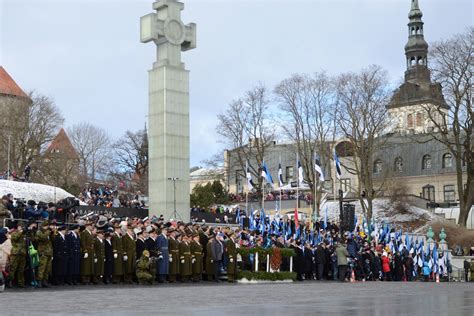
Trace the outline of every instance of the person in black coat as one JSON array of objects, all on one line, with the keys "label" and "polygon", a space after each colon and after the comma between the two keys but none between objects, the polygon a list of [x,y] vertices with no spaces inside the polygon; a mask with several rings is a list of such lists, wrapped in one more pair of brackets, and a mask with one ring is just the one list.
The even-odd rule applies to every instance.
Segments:
[{"label": "person in black coat", "polygon": [[313,278],[314,255],[313,250],[309,242],[307,242],[303,250],[304,254],[304,259],[305,279],[308,280],[312,280]]},{"label": "person in black coat", "polygon": [[290,247],[290,248],[294,249],[295,253],[294,262],[294,270],[297,274],[297,279],[298,281],[302,281],[305,279],[303,278],[304,272],[304,253],[299,240],[297,241],[292,243]]},{"label": "person in black coat", "polygon": [[[154,258],[156,261],[158,258],[158,250],[156,242],[157,237],[157,233],[153,228],[148,234],[148,238],[145,239],[145,244],[146,248],[149,252],[150,256],[150,258]],[[155,270],[155,281],[159,281],[159,277],[156,273],[156,268]]]},{"label": "person in black coat", "polygon": [[104,271],[103,280],[105,284],[108,284],[112,282],[113,271],[114,267],[114,259],[113,254],[114,256],[113,249],[111,239],[111,234],[113,234],[113,229],[111,229],[111,233],[109,230],[105,235],[105,241],[104,239],[105,250],[105,254]]},{"label": "person in black coat", "polygon": [[319,280],[323,280],[324,278],[324,270],[326,263],[325,246],[323,242],[320,242],[317,247],[315,252],[317,267],[317,279]]},{"label": "person in black coat", "polygon": [[54,238],[53,245],[53,255],[52,272],[53,276],[54,284],[59,285],[64,284],[64,278],[66,274],[67,270],[67,246],[65,234],[66,232],[66,226],[61,226],[58,228],[58,232]]},{"label": "person in black coat", "polygon": [[137,237],[136,244],[136,255],[137,261],[142,255],[144,250],[147,250],[147,246],[145,241],[147,237],[147,233],[141,230],[142,229],[137,229],[133,232],[135,232]]},{"label": "person in black coat", "polygon": [[79,232],[79,225],[73,225],[70,232],[66,235],[67,253],[67,266],[66,283],[72,285],[77,285],[80,281],[80,270],[81,254],[81,250]]}]

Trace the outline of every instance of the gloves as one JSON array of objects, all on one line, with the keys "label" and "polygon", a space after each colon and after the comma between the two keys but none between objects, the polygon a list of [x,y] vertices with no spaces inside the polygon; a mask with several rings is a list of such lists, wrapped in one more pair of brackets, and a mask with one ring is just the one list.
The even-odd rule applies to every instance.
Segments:
[{"label": "gloves", "polygon": [[106,262],[106,259],[104,257],[104,262]]},{"label": "gloves", "polygon": [[118,258],[118,254],[116,253],[114,253],[114,259],[117,259]]},{"label": "gloves", "polygon": [[196,261],[196,259],[192,259],[192,260],[193,265]]},{"label": "gloves", "polygon": [[161,254],[158,258],[159,260],[163,260],[163,256]]},{"label": "gloves", "polygon": [[183,260],[185,259],[181,260],[181,263],[184,264],[185,260]]},{"label": "gloves", "polygon": [[87,259],[88,258],[88,254],[87,251],[84,255],[84,259]]},{"label": "gloves", "polygon": [[98,259],[96,257],[94,260],[94,263],[97,263],[98,261]]},{"label": "gloves", "polygon": [[124,261],[127,261],[128,259],[129,258],[125,255],[123,258]]},{"label": "gloves", "polygon": [[213,260],[211,258],[210,262],[213,263]]},{"label": "gloves", "polygon": [[169,257],[169,262],[171,263],[173,261],[172,257]]},{"label": "gloves", "polygon": [[234,261],[234,259],[232,258],[230,258],[230,263],[233,263]]}]

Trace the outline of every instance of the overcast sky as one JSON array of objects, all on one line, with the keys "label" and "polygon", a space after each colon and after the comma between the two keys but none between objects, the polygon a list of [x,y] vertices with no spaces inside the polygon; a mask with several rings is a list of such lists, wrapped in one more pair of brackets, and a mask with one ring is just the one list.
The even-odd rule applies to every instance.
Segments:
[{"label": "overcast sky", "polygon": [[[251,1],[233,0],[190,0],[185,2],[183,21],[197,23],[197,48],[182,54],[190,74],[191,165],[196,165],[222,148],[215,134],[216,116],[228,103],[259,82],[265,83],[270,89],[278,82],[294,73],[309,73],[325,69],[331,74],[360,69],[371,64],[378,64],[387,69],[393,82],[399,82],[405,69],[404,46],[407,40],[407,25],[410,0],[255,0]],[[154,43],[142,44],[139,40],[139,17],[152,12],[152,0],[0,0],[0,62],[24,90],[34,89],[53,98],[66,119],[66,127],[82,121],[87,121],[104,128],[116,139],[127,131],[143,128],[148,110],[147,73],[155,58]],[[427,42],[433,42],[463,31],[473,24],[473,0],[420,0]]]}]

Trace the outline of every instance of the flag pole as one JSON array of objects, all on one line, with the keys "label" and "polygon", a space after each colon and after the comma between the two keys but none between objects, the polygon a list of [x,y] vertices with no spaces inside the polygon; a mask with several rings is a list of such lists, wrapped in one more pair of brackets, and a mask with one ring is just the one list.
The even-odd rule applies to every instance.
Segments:
[{"label": "flag pole", "polygon": [[[262,209],[264,210],[265,194],[265,179],[262,179]],[[263,160],[263,164],[262,169],[264,165],[265,165]]]},{"label": "flag pole", "polygon": [[297,152],[297,170],[296,168],[297,174],[297,190],[296,207],[298,214],[299,212],[299,187],[300,183],[299,174],[299,164],[298,166],[299,159],[299,155]]},{"label": "flag pole", "polygon": [[246,216],[249,217],[248,204],[248,198],[249,188],[250,190],[247,175],[248,169],[249,171],[248,166],[248,161],[246,161],[246,170],[245,170],[247,186],[246,195]]},{"label": "flag pole", "polygon": [[[316,173],[316,166],[315,168],[316,160],[316,153],[314,153],[313,169],[314,181],[314,188],[313,205],[314,203],[313,216],[311,217],[314,217],[316,212],[316,214],[317,216],[316,203],[317,190]],[[313,218],[312,219],[313,221]]]},{"label": "flag pole", "polygon": [[[280,215],[282,211],[282,190],[280,182],[281,182],[283,181],[280,181],[280,178],[279,179],[279,188],[280,192],[279,201],[279,205]],[[281,156],[279,156],[279,164],[281,168]],[[279,174],[278,177],[280,177],[280,176]]]}]

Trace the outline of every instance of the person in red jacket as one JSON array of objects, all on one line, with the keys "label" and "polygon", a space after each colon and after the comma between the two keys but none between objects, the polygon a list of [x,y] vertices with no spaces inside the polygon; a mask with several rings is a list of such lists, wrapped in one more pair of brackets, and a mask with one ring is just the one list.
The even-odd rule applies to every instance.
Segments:
[{"label": "person in red jacket", "polygon": [[387,252],[384,251],[381,259],[382,264],[383,280],[386,281],[391,281],[390,266],[390,260],[389,260]]}]

